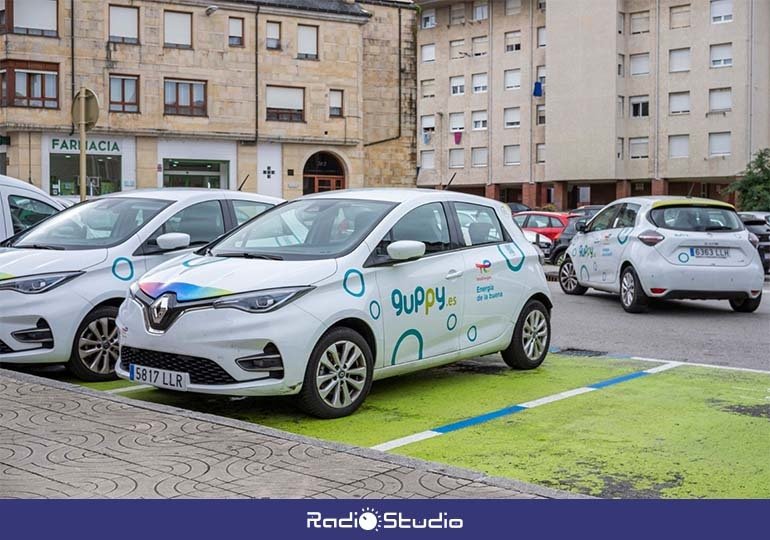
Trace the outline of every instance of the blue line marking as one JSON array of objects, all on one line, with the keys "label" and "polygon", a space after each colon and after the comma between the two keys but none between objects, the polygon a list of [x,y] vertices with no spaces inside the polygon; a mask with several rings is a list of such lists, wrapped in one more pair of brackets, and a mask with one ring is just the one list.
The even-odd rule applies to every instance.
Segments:
[{"label": "blue line marking", "polygon": [[519,405],[513,405],[515,406],[508,407],[450,424],[432,429],[432,431],[438,432],[443,434],[452,432],[486,422],[500,417],[505,416],[526,410],[526,408]]},{"label": "blue line marking", "polygon": [[589,388],[600,389],[606,388],[620,383],[638,378],[648,375],[650,374],[644,371],[640,371],[621,376],[611,379],[599,382],[588,386]]}]

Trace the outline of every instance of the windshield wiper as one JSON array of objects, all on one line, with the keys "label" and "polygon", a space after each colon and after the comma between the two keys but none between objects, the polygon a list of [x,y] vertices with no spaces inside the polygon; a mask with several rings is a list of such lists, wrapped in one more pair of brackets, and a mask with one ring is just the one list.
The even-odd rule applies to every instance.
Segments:
[{"label": "windshield wiper", "polygon": [[238,258],[253,259],[272,260],[279,261],[284,260],[282,256],[275,255],[247,252],[224,252],[222,253],[213,253],[211,254],[217,257],[229,257]]},{"label": "windshield wiper", "polygon": [[65,248],[58,246],[39,244],[33,244],[29,245],[21,245],[13,246],[11,247],[23,248],[43,250],[64,250]]},{"label": "windshield wiper", "polygon": [[733,230],[733,228],[728,226],[713,226],[711,227],[707,227],[706,226],[705,231],[723,231],[727,230],[728,231]]}]

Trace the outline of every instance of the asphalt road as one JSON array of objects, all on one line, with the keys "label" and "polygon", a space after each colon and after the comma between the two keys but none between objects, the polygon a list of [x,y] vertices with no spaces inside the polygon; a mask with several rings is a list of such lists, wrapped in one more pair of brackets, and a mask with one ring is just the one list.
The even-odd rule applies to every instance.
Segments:
[{"label": "asphalt road", "polygon": [[566,296],[557,283],[550,283],[554,304],[552,324],[553,333],[552,347],[585,349],[627,355],[758,369],[770,370],[770,283],[765,282],[764,301],[754,314],[733,313],[727,301],[667,301],[655,302],[648,313],[635,315],[626,313],[615,296],[591,290],[583,296]]}]

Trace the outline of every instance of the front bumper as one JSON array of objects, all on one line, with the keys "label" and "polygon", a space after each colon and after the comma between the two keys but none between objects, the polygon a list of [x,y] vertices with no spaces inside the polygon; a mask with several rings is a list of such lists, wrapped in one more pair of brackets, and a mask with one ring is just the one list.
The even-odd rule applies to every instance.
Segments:
[{"label": "front bumper", "polygon": [[[160,359],[176,367],[170,371],[197,372],[200,365],[188,368],[190,362],[213,363],[221,376],[216,377],[217,384],[194,382],[194,375],[186,389],[190,392],[225,395],[260,396],[296,394],[301,388],[308,359],[322,331],[321,322],[294,304],[287,305],[273,312],[261,314],[248,313],[234,309],[218,309],[208,308],[185,312],[161,335],[147,330],[142,306],[136,299],[128,299],[121,307],[117,322],[120,333],[121,354],[116,366],[116,372],[119,377],[129,380],[129,366],[123,353],[123,348],[130,348],[132,361],[141,366],[142,358]],[[261,354],[269,344],[273,344],[280,353],[283,365],[283,378],[276,379],[263,372],[246,371],[235,360]],[[198,380],[213,380],[198,376]]]}]

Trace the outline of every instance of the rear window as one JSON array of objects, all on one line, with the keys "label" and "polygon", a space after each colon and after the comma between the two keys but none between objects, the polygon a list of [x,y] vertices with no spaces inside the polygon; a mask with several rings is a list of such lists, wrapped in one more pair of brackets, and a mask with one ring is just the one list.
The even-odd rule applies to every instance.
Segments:
[{"label": "rear window", "polygon": [[724,208],[704,206],[673,206],[653,209],[650,213],[650,220],[657,226],[663,228],[682,231],[703,232],[733,232],[743,230],[743,224],[735,211]]}]

